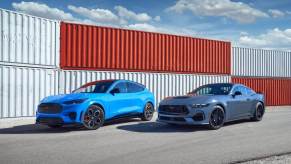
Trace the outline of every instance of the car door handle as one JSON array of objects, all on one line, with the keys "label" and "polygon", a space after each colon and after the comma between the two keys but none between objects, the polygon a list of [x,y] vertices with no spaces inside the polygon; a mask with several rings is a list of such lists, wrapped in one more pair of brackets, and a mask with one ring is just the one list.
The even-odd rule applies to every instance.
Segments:
[{"label": "car door handle", "polygon": [[248,98],[249,99],[245,99],[248,101],[252,100]]}]

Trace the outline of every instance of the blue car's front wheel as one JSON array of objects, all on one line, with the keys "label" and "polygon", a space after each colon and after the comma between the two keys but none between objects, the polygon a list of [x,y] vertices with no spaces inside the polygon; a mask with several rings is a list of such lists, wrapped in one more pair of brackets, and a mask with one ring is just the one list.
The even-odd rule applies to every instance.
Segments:
[{"label": "blue car's front wheel", "polygon": [[155,109],[154,111],[154,107],[151,103],[147,103],[145,106],[143,113],[141,117],[142,120],[145,121],[150,121],[152,119]]},{"label": "blue car's front wheel", "polygon": [[91,105],[85,112],[83,115],[83,123],[84,127],[90,130],[95,130],[99,128],[103,125],[104,121],[104,113],[101,107],[100,107],[96,105]]}]

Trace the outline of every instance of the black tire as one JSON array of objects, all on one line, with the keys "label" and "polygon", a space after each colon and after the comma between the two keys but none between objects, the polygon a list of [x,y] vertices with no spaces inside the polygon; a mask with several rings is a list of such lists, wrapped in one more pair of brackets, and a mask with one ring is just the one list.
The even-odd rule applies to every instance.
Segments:
[{"label": "black tire", "polygon": [[251,119],[251,120],[256,121],[261,121],[265,112],[265,108],[263,104],[260,102],[256,105],[256,111],[255,109],[254,115]]},{"label": "black tire", "polygon": [[63,126],[59,124],[55,124],[57,125],[47,125],[48,127],[53,128],[55,129],[60,128]]},{"label": "black tire", "polygon": [[151,103],[147,103],[144,108],[144,110],[141,116],[141,120],[144,121],[149,121],[153,118],[154,112],[155,111],[153,105]]},{"label": "black tire", "polygon": [[220,106],[215,106],[214,109],[211,114],[209,118],[209,121],[208,128],[212,130],[216,130],[222,127],[224,123],[225,119],[225,114],[223,108]]},{"label": "black tire", "polygon": [[82,122],[84,127],[89,130],[95,130],[101,127],[104,123],[104,113],[103,109],[99,106],[95,105],[91,105],[84,113],[82,118]]}]

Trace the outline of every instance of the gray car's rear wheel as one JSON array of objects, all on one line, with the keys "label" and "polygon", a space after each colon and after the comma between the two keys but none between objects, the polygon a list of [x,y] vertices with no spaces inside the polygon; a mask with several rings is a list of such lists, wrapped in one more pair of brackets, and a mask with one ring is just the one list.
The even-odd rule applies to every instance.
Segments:
[{"label": "gray car's rear wheel", "polygon": [[218,129],[223,126],[225,118],[225,116],[223,108],[219,106],[215,106],[214,109],[211,114],[209,119],[209,123],[208,128],[214,130]]},{"label": "gray car's rear wheel", "polygon": [[265,109],[263,104],[259,102],[256,106],[256,109],[253,117],[252,118],[253,121],[261,121],[265,112]]},{"label": "gray car's rear wheel", "polygon": [[90,130],[95,130],[99,128],[103,125],[104,121],[104,113],[101,107],[100,107],[96,105],[91,105],[86,111],[83,115],[83,123],[84,127]]},{"label": "gray car's rear wheel", "polygon": [[150,121],[152,118],[155,110],[154,109],[153,105],[151,103],[147,103],[145,106],[144,110],[141,116],[141,119],[144,121]]}]

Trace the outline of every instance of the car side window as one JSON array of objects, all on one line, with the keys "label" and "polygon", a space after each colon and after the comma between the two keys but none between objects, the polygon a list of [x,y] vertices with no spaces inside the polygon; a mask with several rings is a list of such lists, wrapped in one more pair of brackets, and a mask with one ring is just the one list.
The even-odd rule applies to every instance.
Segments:
[{"label": "car side window", "polygon": [[237,91],[241,92],[243,96],[244,95],[246,94],[246,92],[243,87],[239,86],[237,86],[233,89],[233,93],[235,93]]},{"label": "car side window", "polygon": [[255,92],[251,89],[247,87],[244,87],[248,96],[249,95],[255,94]]},{"label": "car side window", "polygon": [[121,82],[117,84],[114,88],[118,88],[121,94],[122,93],[127,93],[127,86],[125,82]]},{"label": "car side window", "polygon": [[144,86],[142,86],[142,85],[130,82],[127,82],[127,88],[128,88],[127,92],[129,93],[133,93],[140,92],[144,90]]}]

